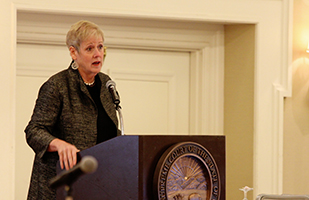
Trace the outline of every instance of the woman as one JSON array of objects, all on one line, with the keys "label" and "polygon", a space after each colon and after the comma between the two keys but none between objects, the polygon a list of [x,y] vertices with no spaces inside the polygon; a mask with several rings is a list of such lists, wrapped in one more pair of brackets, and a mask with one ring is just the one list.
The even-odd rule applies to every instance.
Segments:
[{"label": "woman", "polygon": [[66,43],[73,61],[68,68],[52,76],[44,83],[40,89],[34,110],[30,121],[25,130],[27,142],[34,151],[35,155],[30,185],[28,195],[28,199],[56,199],[56,191],[49,188],[49,182],[52,177],[56,176],[56,164],[59,159],[61,168],[70,169],[77,163],[77,152],[78,152],[119,135],[118,124],[115,107],[111,96],[105,85],[110,78],[106,75],[100,72],[104,61],[104,34],[96,24],[86,21],[79,21],[73,25],[67,34]]}]

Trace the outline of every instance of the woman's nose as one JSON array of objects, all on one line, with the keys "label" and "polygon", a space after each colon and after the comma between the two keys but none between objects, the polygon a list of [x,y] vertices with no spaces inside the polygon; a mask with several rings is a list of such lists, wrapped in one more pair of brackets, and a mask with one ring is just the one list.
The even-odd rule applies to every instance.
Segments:
[{"label": "woman's nose", "polygon": [[95,57],[101,56],[102,57],[104,53],[104,51],[103,50],[99,48],[95,48],[94,54],[94,58]]}]

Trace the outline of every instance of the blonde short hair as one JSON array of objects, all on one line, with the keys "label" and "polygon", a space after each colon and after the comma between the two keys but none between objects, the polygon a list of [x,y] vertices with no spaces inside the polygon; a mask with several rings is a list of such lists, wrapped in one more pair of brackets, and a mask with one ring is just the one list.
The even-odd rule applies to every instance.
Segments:
[{"label": "blonde short hair", "polygon": [[89,21],[83,20],[81,20],[72,25],[66,36],[66,44],[69,49],[72,45],[74,47],[79,51],[80,46],[81,42],[92,36],[101,36],[104,43],[104,35],[102,30],[96,24]]}]

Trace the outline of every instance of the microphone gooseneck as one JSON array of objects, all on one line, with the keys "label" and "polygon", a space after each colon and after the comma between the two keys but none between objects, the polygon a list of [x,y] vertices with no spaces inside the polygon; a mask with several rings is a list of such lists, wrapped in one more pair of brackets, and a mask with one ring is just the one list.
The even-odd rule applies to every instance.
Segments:
[{"label": "microphone gooseneck", "polygon": [[118,93],[116,89],[116,84],[113,80],[109,80],[108,82],[107,80],[106,86],[110,93],[112,97],[114,103],[116,107],[115,107],[118,112],[119,119],[120,123],[121,131],[121,135],[124,135],[124,130],[123,119],[121,110],[121,106],[119,105],[120,103],[120,98]]}]

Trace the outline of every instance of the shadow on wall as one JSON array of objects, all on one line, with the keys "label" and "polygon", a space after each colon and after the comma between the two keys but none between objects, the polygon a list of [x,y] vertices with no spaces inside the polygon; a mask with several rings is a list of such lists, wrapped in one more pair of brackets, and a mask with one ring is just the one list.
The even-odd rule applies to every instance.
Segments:
[{"label": "shadow on wall", "polygon": [[309,78],[309,54],[306,55],[306,56],[298,58],[297,59],[293,61],[292,68],[293,72],[292,93],[292,105],[291,105],[293,117],[295,121],[294,121],[299,129],[300,132],[304,135],[308,135],[309,133]]}]

